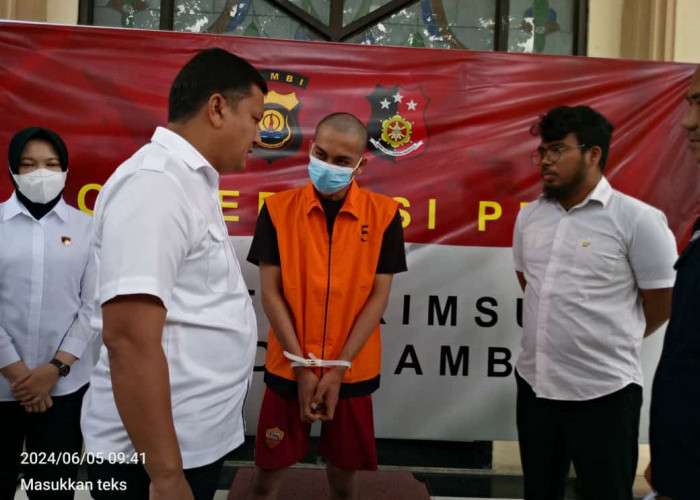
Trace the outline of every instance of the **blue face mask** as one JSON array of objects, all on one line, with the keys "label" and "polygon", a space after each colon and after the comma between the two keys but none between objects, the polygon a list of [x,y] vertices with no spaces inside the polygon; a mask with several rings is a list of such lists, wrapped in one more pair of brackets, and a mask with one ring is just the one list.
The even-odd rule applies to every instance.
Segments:
[{"label": "blue face mask", "polygon": [[357,164],[354,168],[342,167],[330,164],[310,155],[310,159],[308,169],[311,180],[318,191],[326,196],[337,192],[348,186],[362,159],[358,160]]}]

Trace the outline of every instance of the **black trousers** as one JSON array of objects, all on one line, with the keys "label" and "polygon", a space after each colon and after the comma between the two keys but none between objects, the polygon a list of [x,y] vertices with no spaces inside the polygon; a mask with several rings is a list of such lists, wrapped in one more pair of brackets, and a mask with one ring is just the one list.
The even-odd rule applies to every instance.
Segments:
[{"label": "black trousers", "polygon": [[[88,465],[88,476],[93,486],[91,493],[94,500],[148,500],[150,479],[144,467],[139,464],[103,464]],[[212,500],[218,487],[220,474],[224,460],[224,456],[214,463],[199,467],[184,470],[185,476],[193,492],[194,500]]]},{"label": "black trousers", "polygon": [[[82,435],[80,429],[80,414],[84,392],[88,389],[86,385],[70,395],[52,397],[53,406],[44,413],[30,414],[17,401],[0,402],[0,432],[2,436],[0,447],[0,500],[12,500],[15,495],[21,462],[25,480],[39,482],[51,481],[55,485],[61,480],[75,480],[78,468],[70,458],[80,456],[82,445]],[[73,500],[74,491],[61,491],[55,487],[50,491],[40,491],[36,488],[26,490],[29,500]],[[49,463],[53,452],[54,459],[60,452],[62,458],[56,463]],[[26,457],[22,456],[23,444],[27,453]]]},{"label": "black trousers", "polygon": [[561,401],[538,398],[527,382],[516,373],[518,389],[517,404],[517,423],[526,500],[563,500],[565,483],[572,461],[575,468],[581,493],[585,500],[634,500],[632,492],[638,457],[638,431],[643,389],[638,385],[631,384],[618,391],[600,398],[586,401]]}]

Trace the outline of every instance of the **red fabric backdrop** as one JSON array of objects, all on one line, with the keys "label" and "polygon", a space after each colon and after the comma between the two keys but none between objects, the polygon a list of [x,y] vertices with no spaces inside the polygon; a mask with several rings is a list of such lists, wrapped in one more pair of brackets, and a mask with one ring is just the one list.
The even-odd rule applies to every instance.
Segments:
[{"label": "red fabric backdrop", "polygon": [[[306,182],[308,143],[317,121],[331,111],[351,111],[370,126],[375,140],[384,150],[371,147],[368,167],[359,182],[368,188],[404,199],[406,241],[469,246],[510,246],[513,223],[521,202],[532,200],[541,192],[537,169],[531,166],[528,155],[538,144],[528,130],[539,114],[556,105],[588,104],[605,114],[616,126],[606,174],[614,187],[663,209],[679,241],[686,241],[700,200],[698,169],[687,148],[679,121],[685,107],[684,94],[694,67],[688,65],[589,58],[382,47],[176,33],[0,22],[0,153],[6,157],[8,141],[17,129],[38,124],[52,129],[65,138],[71,158],[66,200],[75,206],[80,189],[89,183],[103,184],[115,167],[148,140],[155,126],[165,124],[168,89],[179,68],[200,49],[219,45],[246,58],[273,80],[269,87],[284,98],[269,98],[268,108],[280,109],[289,126],[284,147],[270,148],[251,158],[246,173],[224,176],[220,189],[238,192],[238,196],[225,195],[225,214],[239,218],[229,222],[230,235],[252,235],[261,192],[277,191]],[[496,201],[503,215],[479,228],[480,203]],[[391,120],[383,130],[404,129],[392,142],[381,141],[382,121]],[[0,198],[5,199],[12,191],[8,175],[0,175]],[[92,207],[97,190],[88,190],[84,205]],[[492,214],[497,208],[491,203],[481,214]],[[265,127],[275,127],[268,115]],[[289,110],[291,97],[299,101]]]}]

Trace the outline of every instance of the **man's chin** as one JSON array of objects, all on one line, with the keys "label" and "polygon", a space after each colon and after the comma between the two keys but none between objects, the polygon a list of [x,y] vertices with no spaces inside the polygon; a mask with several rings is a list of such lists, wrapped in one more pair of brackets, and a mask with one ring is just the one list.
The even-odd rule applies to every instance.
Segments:
[{"label": "man's chin", "polygon": [[548,201],[559,201],[565,198],[570,194],[571,190],[569,186],[553,185],[545,185],[542,194],[544,199]]},{"label": "man's chin", "polygon": [[246,168],[246,160],[243,160],[243,161],[230,165],[228,169],[224,172],[222,173],[236,173],[243,172]]}]

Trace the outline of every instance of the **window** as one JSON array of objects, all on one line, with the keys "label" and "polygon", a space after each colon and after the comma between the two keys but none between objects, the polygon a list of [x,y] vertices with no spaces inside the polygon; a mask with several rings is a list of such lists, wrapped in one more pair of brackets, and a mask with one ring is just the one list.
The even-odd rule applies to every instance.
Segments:
[{"label": "window", "polygon": [[323,40],[367,44],[498,51],[585,55],[586,44],[588,0],[80,0],[80,23],[86,24],[132,28],[169,30],[303,40]]}]

